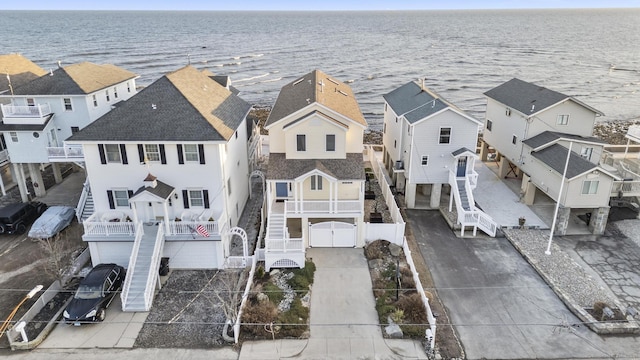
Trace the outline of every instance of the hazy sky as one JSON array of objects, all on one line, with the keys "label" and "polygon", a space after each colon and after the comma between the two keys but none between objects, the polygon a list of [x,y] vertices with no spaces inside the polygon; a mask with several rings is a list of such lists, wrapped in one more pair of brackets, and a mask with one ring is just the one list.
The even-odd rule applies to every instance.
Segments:
[{"label": "hazy sky", "polygon": [[517,0],[418,0],[299,0],[159,0],[134,1],[128,0],[90,1],[84,0],[24,0],[20,1],[4,1],[0,8],[4,10],[393,10],[416,9],[494,9],[521,8],[592,8],[615,7],[640,7],[640,0],[531,0],[527,1]]}]

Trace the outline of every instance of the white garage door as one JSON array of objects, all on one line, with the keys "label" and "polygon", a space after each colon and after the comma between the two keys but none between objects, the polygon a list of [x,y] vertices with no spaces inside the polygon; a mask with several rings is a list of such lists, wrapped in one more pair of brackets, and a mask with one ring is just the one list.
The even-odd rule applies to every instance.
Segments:
[{"label": "white garage door", "polygon": [[343,222],[320,222],[322,223],[311,224],[309,228],[310,243],[310,247],[355,247],[356,241],[356,225]]}]

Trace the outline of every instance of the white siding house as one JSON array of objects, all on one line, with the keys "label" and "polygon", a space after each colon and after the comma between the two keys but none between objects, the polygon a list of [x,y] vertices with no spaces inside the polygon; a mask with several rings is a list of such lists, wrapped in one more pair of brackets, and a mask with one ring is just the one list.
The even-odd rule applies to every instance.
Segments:
[{"label": "white siding house", "polygon": [[476,143],[481,123],[434,92],[415,82],[410,82],[385,95],[383,142],[384,147],[383,160],[388,171],[392,175],[397,191],[404,193],[407,208],[439,208],[440,204],[442,187],[445,183],[451,186],[453,196],[457,199],[456,203],[459,221],[464,226],[478,221],[478,215],[487,221],[489,229],[482,229],[495,235],[495,225],[488,216],[475,207],[471,191],[476,187],[477,175],[474,169]]},{"label": "white siding house", "polygon": [[[0,128],[5,137],[8,152],[14,166],[13,170],[20,188],[23,201],[27,200],[25,177],[22,164],[27,164],[32,182],[42,184],[42,177],[38,169],[38,165],[51,162],[57,182],[62,181],[57,162],[82,162],[82,154],[79,148],[64,146],[64,140],[109,111],[120,102],[129,98],[136,93],[135,74],[112,65],[101,65],[85,62],[62,67],[32,80],[20,86],[13,87],[11,92],[0,93],[0,98],[9,104],[1,104],[3,119]],[[44,186],[34,186],[37,197],[45,194]]]},{"label": "white siding house", "polygon": [[[150,297],[146,296],[143,306],[136,300],[136,293],[153,293],[154,282],[146,282],[157,274],[157,265],[160,257],[168,257],[172,268],[185,269],[222,268],[229,253],[229,230],[236,225],[248,198],[249,178],[246,117],[251,106],[207,75],[190,65],[164,76],[138,93],[128,101],[69,138],[67,143],[81,145],[84,151],[89,185],[86,197],[92,199],[95,211],[84,222],[84,239],[89,245],[93,263],[114,262],[129,268],[122,299],[124,308],[133,310],[150,307]],[[145,279],[141,288],[135,288],[137,276]]]},{"label": "white siding house", "polygon": [[[571,215],[587,214],[589,218],[589,229],[595,234],[603,233],[609,211],[609,201],[616,176],[599,165],[606,143],[592,136],[595,119],[603,113],[574,98],[515,78],[486,92],[487,106],[481,157],[486,160],[489,147],[493,147],[498,156],[500,177],[514,176],[522,178],[521,189],[525,203],[533,205],[537,191],[541,191],[560,204],[555,234],[564,235]],[[567,162],[569,147],[572,153]]]},{"label": "white siding house", "polygon": [[367,125],[350,87],[334,78],[316,70],[293,81],[282,88],[265,126],[269,133],[270,140],[267,185],[268,218],[265,255],[266,268],[279,267],[304,266],[304,255],[306,247],[364,247],[363,226],[364,196],[363,133]]}]

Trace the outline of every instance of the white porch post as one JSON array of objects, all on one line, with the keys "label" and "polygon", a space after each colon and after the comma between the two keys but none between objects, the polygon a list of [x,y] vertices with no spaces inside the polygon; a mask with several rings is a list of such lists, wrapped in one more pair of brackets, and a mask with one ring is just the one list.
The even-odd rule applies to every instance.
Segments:
[{"label": "white porch post", "polygon": [[298,201],[299,201],[299,209],[296,209],[300,211],[300,212],[304,212],[304,187],[303,183],[304,179],[300,182],[300,186],[298,186],[300,192],[299,197],[300,198],[295,200]]},{"label": "white porch post", "polygon": [[334,187],[334,183],[333,181],[329,181],[329,213],[333,213],[335,212],[335,208]]},{"label": "white porch post", "polygon": [[[165,234],[170,234],[169,218],[168,211],[169,211],[168,206],[168,201],[166,198],[165,201],[163,203],[164,214],[165,230]],[[173,194],[169,195],[172,196],[173,196]]]},{"label": "white porch post", "polygon": [[134,224],[137,224],[139,220],[138,218],[137,209],[137,202],[131,202],[131,204],[133,212],[133,220]]}]

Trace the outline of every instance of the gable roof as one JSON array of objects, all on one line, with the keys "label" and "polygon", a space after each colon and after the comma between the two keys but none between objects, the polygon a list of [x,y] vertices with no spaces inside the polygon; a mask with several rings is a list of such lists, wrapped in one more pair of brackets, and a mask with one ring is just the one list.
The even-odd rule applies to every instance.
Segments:
[{"label": "gable roof", "polygon": [[156,187],[146,186],[142,186],[138,189],[137,189],[133,195],[134,197],[144,192],[147,192],[157,197],[165,200],[168,199],[175,189],[174,187],[167,184],[161,181],[156,180]]},{"label": "gable roof", "polygon": [[[568,149],[558,143],[540,150],[531,152],[531,155],[550,167],[555,171],[561,175],[564,171]],[[567,167],[566,178],[571,179],[594,169],[599,166],[588,161],[572,151],[570,157]]]},{"label": "gable roof", "polygon": [[603,113],[596,109],[591,107],[572,97],[516,78],[514,78],[484,93],[488,97],[493,99],[519,112],[528,116],[532,116],[554,105],[567,100],[571,100],[601,116]]},{"label": "gable roof", "polygon": [[364,126],[368,126],[351,89],[349,86],[327,75],[319,70],[315,70],[282,87],[275,103],[265,124],[266,127],[314,103],[318,103]]},{"label": "gable roof", "polygon": [[228,141],[242,123],[251,108],[250,104],[241,99],[197,69],[189,65],[164,76],[145,88],[118,107],[98,119],[80,131],[70,137],[67,141]]},{"label": "gable roof", "polygon": [[555,142],[562,139],[566,140],[602,144],[608,144],[602,140],[595,137],[586,137],[578,135],[557,132],[549,131],[544,131],[544,132],[523,141],[523,143],[529,146],[533,149],[535,149],[541,146]]},{"label": "gable roof", "polygon": [[477,120],[472,118],[456,106],[441,97],[433,91],[427,88],[421,86],[415,82],[412,81],[384,95],[384,99],[398,116],[403,116],[411,125],[421,120],[429,117],[445,109],[450,108],[473,121],[477,123],[481,123]]},{"label": "gable roof", "polygon": [[362,154],[354,153],[347,153],[345,159],[287,159],[285,153],[270,153],[267,175],[267,179],[272,180],[290,180],[295,179],[312,171],[318,170],[339,180],[363,180],[365,177],[362,159]]},{"label": "gable roof", "polygon": [[[30,60],[19,54],[7,54],[5,55],[0,55],[0,93],[4,91],[10,90],[9,83],[14,89],[23,85],[28,82],[46,74],[47,72]],[[6,78],[8,74],[10,78]]]},{"label": "gable roof", "polygon": [[131,72],[110,64],[99,65],[88,62],[78,63],[59,68],[53,71],[48,75],[44,75],[21,86],[14,89],[14,95],[86,95],[109,87],[137,77],[135,73]]}]

